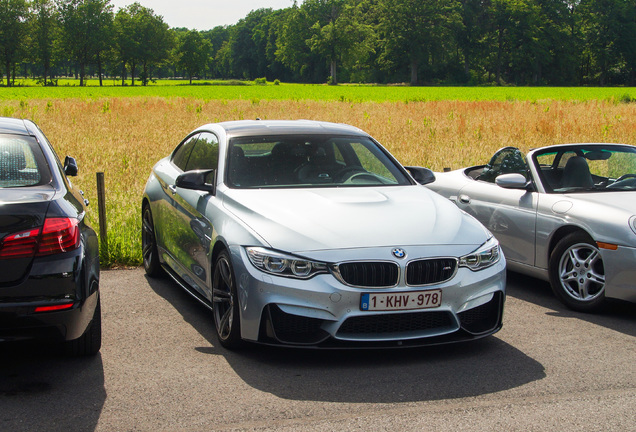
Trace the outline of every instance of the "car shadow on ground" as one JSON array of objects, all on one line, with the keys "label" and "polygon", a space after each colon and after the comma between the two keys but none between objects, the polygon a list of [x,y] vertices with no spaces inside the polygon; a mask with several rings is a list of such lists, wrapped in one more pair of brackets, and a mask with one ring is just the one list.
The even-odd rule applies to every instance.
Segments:
[{"label": "car shadow on ground", "polygon": [[64,356],[58,346],[46,345],[33,342],[9,342],[0,344],[0,429],[8,431],[54,431],[95,430],[106,398],[103,367],[100,353],[93,357],[73,358]]},{"label": "car shadow on ground", "polygon": [[636,304],[617,300],[609,299],[601,310],[595,313],[584,313],[571,310],[564,305],[554,296],[549,283],[535,278],[508,271],[507,276],[507,295],[528,302],[532,303],[550,310],[548,314],[559,317],[580,319],[631,336],[636,336]]},{"label": "car shadow on ground", "polygon": [[206,347],[193,347],[196,351],[213,355],[223,355],[239,377],[252,387],[285,399],[357,403],[388,403],[421,401],[468,397],[498,392],[543,379],[546,375],[542,365],[519,350],[494,336],[467,343],[416,348],[406,348],[382,350],[324,350],[283,348],[249,344],[239,351],[229,351],[219,345],[215,335],[212,313],[166,277],[160,280],[148,279],[149,286],[160,296],[167,300],[211,345]]}]

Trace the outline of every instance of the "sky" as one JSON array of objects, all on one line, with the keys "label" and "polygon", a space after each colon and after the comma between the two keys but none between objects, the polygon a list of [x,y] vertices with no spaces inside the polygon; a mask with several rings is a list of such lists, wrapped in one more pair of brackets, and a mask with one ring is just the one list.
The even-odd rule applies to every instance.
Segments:
[{"label": "sky", "polygon": [[[262,8],[269,8],[276,10],[293,6],[293,0],[137,0],[142,6],[152,9],[156,15],[162,16],[165,23],[172,27],[185,27],[189,29],[208,30],[220,25],[229,25],[236,24],[240,19],[245,17],[250,11]],[[119,9],[135,2],[135,0],[111,0],[115,13]],[[297,2],[301,4],[302,0]]]}]

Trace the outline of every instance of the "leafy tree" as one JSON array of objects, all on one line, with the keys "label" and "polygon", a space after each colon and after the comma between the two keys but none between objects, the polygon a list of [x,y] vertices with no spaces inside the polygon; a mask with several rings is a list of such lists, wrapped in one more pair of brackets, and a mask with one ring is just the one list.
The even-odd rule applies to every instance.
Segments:
[{"label": "leafy tree", "polygon": [[101,57],[103,52],[107,49],[111,34],[112,12],[112,7],[109,0],[58,0],[59,13],[64,44],[71,58],[80,66],[80,86],[85,85],[86,67],[92,63],[97,63],[100,85],[102,85],[102,66]]},{"label": "leafy tree", "polygon": [[13,81],[11,77],[12,68],[14,70],[16,64],[24,53],[24,39],[26,35],[28,12],[28,3],[24,0],[0,0],[0,56],[5,67],[7,80],[7,86],[11,86],[15,78],[15,70],[13,73]]},{"label": "leafy tree", "polygon": [[315,2],[314,9],[322,9],[322,16],[311,26],[312,36],[306,41],[312,52],[316,53],[326,60],[329,65],[331,84],[337,84],[337,64],[342,63],[348,66],[352,66],[368,54],[373,51],[374,32],[372,27],[361,22],[361,18],[357,4],[343,0],[308,0],[305,5],[311,2]]},{"label": "leafy tree", "polygon": [[410,73],[410,82],[412,86],[419,82],[419,68],[431,69],[435,60],[445,56],[443,50],[447,45],[446,41],[451,37],[451,29],[460,19],[458,0],[386,0],[383,4],[381,31],[380,36],[383,40],[383,51],[380,59],[385,68],[392,68],[408,66]]},{"label": "leafy tree", "polygon": [[275,55],[277,60],[295,72],[293,79],[308,82],[324,82],[328,74],[324,60],[311,50],[307,42],[312,36],[311,28],[318,21],[316,8],[314,3],[304,4],[301,9],[295,4],[285,16],[277,38]]},{"label": "leafy tree", "polygon": [[186,71],[189,78],[190,84],[192,84],[192,77],[197,74],[205,70],[211,50],[211,43],[207,40],[196,30],[190,30],[181,37],[178,43],[179,58],[177,63],[179,67]]},{"label": "leafy tree", "polygon": [[33,0],[32,7],[33,12],[31,18],[31,31],[32,35],[31,46],[31,56],[33,61],[41,65],[42,69],[43,85],[45,86],[49,85],[49,78],[51,78],[51,69],[55,60],[56,50],[56,45],[59,35],[58,17],[54,2],[51,0]]},{"label": "leafy tree", "polygon": [[115,17],[115,34],[117,53],[122,66],[122,84],[125,76],[125,65],[129,65],[132,78],[132,84],[134,85],[137,67],[141,66],[142,70],[141,75],[142,85],[147,85],[150,78],[150,68],[161,63],[168,58],[174,42],[174,35],[169,29],[167,24],[163,22],[163,18],[154,14],[153,10],[142,6],[136,2],[119,10]]}]

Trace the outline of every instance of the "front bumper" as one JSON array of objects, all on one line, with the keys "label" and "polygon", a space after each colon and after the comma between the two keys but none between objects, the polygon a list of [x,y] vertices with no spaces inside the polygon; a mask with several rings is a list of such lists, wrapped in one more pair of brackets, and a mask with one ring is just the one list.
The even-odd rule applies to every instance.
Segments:
[{"label": "front bumper", "polygon": [[[231,247],[231,252],[240,306],[241,335],[244,340],[269,344],[326,347],[381,347],[426,345],[477,339],[494,333],[501,328],[505,298],[505,259],[503,255],[498,263],[486,269],[475,272],[461,267],[451,279],[443,283],[426,286],[407,286],[402,280],[396,287],[385,289],[351,287],[343,284],[330,274],[320,274],[308,280],[301,280],[270,275],[262,272],[252,266],[243,247]],[[404,293],[430,289],[442,289],[442,305],[433,309],[390,311],[361,311],[361,297],[363,293]]]},{"label": "front bumper", "polygon": [[636,286],[634,282],[636,279],[636,248],[623,246],[619,246],[616,250],[600,249],[603,260],[606,278],[605,283],[605,296],[636,303]]}]

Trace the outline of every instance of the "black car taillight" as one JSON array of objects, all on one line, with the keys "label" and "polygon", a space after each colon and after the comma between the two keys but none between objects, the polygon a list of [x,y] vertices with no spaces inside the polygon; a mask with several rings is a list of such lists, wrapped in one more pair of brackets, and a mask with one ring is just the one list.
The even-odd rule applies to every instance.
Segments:
[{"label": "black car taillight", "polygon": [[37,254],[37,256],[42,256],[71,251],[79,247],[80,237],[79,220],[71,218],[47,218],[44,224]]},{"label": "black car taillight", "polygon": [[40,235],[41,227],[40,227],[12,234],[5,237],[0,244],[0,259],[23,258],[28,257],[32,257],[35,253],[38,247],[38,242]]},{"label": "black car taillight", "polygon": [[0,244],[0,259],[25,258],[35,256],[43,256],[70,251],[79,247],[80,237],[79,220],[72,218],[46,218],[44,224],[44,226],[8,235],[4,238]]}]

